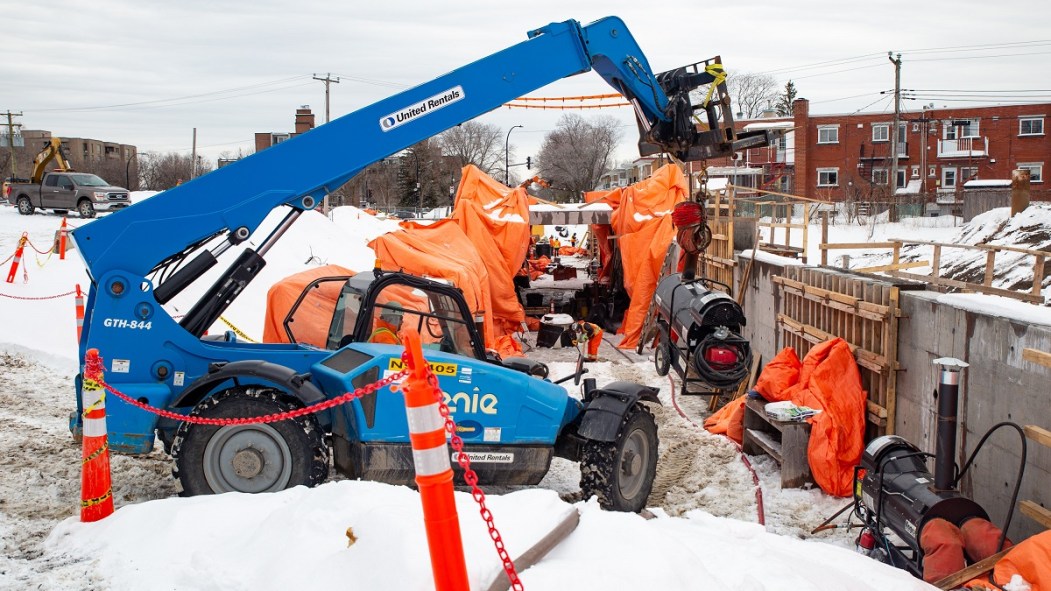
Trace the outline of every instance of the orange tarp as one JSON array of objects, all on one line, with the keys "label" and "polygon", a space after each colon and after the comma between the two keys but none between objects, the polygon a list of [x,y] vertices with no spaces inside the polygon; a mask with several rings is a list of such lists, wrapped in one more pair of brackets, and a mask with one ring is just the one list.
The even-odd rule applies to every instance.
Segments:
[{"label": "orange tarp", "polygon": [[620,330],[625,335],[617,347],[632,348],[638,344],[647,310],[653,297],[667,248],[674,238],[675,232],[670,216],[675,204],[688,198],[689,192],[687,181],[680,167],[670,164],[660,168],[648,178],[624,189],[619,204],[611,214],[611,226],[619,241],[619,247],[624,273],[624,287],[631,300]]},{"label": "orange tarp", "polygon": [[[1019,575],[1030,584],[1031,591],[1051,591],[1051,529],[1033,536],[1017,544],[1002,558],[996,564],[993,571],[995,581],[1002,587],[1011,581],[1013,575]],[[968,583],[966,587],[973,588],[989,587],[988,577],[981,577]]]},{"label": "orange tarp", "polygon": [[403,229],[383,235],[373,240],[369,245],[375,252],[383,270],[402,270],[413,275],[446,279],[463,291],[468,307],[473,314],[483,313],[485,318],[483,337],[489,347],[495,343],[489,277],[484,263],[468,237],[454,220],[442,220],[430,225],[423,225],[410,222],[402,223]]},{"label": "orange tarp", "polygon": [[[337,265],[328,265],[300,272],[285,278],[271,286],[267,294],[267,302],[264,322],[263,343],[286,343],[290,342],[284,329],[283,322],[292,306],[309,283],[322,277],[353,276],[355,272]],[[311,300],[297,310],[294,336],[297,342],[310,344],[320,348],[325,348],[336,302],[343,285],[339,282],[325,282],[310,294]]]},{"label": "orange tarp", "polygon": [[495,334],[499,337],[519,330],[524,318],[523,308],[514,290],[513,278],[521,267],[528,250],[530,236],[528,195],[524,187],[509,188],[491,178],[472,164],[463,168],[452,217],[471,241],[488,271]]},{"label": "orange tarp", "polygon": [[[808,460],[814,480],[824,491],[837,496],[851,495],[853,468],[859,463],[864,444],[866,394],[862,389],[856,362],[846,342],[837,338],[813,347],[801,363],[792,348],[785,348],[764,368],[755,388],[769,402],[789,400],[797,405],[823,410],[810,419],[811,431],[808,449]],[[740,443],[744,398],[739,398],[705,420],[705,428],[714,433],[725,433]]]}]

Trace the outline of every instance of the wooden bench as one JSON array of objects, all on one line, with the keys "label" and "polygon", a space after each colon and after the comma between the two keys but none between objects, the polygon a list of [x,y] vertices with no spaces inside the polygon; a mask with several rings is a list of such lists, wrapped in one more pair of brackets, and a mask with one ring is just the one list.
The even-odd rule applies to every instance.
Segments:
[{"label": "wooden bench", "polygon": [[767,402],[761,398],[748,397],[745,405],[742,446],[745,453],[752,455],[766,453],[776,461],[781,470],[781,488],[798,488],[809,482],[813,482],[807,455],[810,432],[810,424],[806,422],[780,421],[769,418],[766,414],[764,408]]}]

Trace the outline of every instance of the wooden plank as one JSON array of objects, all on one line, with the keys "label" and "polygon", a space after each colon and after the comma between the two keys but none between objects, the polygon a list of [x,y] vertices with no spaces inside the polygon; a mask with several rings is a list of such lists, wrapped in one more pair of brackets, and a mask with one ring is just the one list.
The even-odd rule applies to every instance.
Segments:
[{"label": "wooden plank", "polygon": [[1045,261],[1046,257],[1042,255],[1036,255],[1034,263],[1034,273],[1033,284],[1031,292],[1032,295],[1040,295],[1044,276]]},{"label": "wooden plank", "polygon": [[929,266],[930,262],[922,261],[900,262],[893,264],[859,268],[853,270],[857,272],[868,273],[875,273],[888,271]]},{"label": "wooden plank", "polygon": [[957,587],[968,581],[992,570],[998,560],[1008,553],[1012,549],[1009,548],[992,555],[957,572],[933,583],[938,588],[946,591]]},{"label": "wooden plank", "polygon": [[1027,437],[1047,447],[1051,447],[1051,431],[1035,425],[1025,425],[1024,430]]},{"label": "wooden plank", "polygon": [[963,282],[942,277],[935,278],[928,275],[921,275],[905,271],[888,271],[887,274],[896,277],[915,280],[941,286],[954,287],[965,291],[972,291],[994,295],[999,295],[1032,303],[1044,304],[1043,296],[1036,296],[1004,289]]},{"label": "wooden plank", "polygon": [[[821,231],[821,237],[820,244],[824,245],[828,243],[829,228],[828,217],[828,211],[822,212]],[[823,266],[827,266],[828,262],[827,258],[828,256],[828,250],[824,248],[820,249],[820,264]]]},{"label": "wooden plank", "polygon": [[[535,544],[513,560],[516,572],[521,573],[537,563],[556,546],[573,532],[579,524],[580,514],[575,508],[551,531]],[[511,588],[511,583],[506,574],[501,570],[496,576],[495,580],[487,587],[487,591],[505,591]]]},{"label": "wooden plank", "polygon": [[896,410],[896,393],[897,371],[900,367],[898,360],[898,354],[900,291],[897,287],[892,287],[889,296],[890,307],[892,311],[888,319],[889,335],[885,356],[890,364],[887,379],[887,427],[884,434],[891,435],[895,433]]},{"label": "wooden plank", "polygon": [[994,264],[995,266],[995,259],[996,251],[991,250],[987,254],[984,275],[983,285],[987,287],[991,286],[995,271]]},{"label": "wooden plank", "polygon": [[855,249],[892,248],[899,242],[869,242],[867,243],[823,243],[819,245],[819,249],[826,250]]},{"label": "wooden plank", "polygon": [[766,432],[756,429],[748,429],[743,433],[742,440],[748,440],[773,458],[780,466],[783,462],[782,449],[782,445],[771,435]]},{"label": "wooden plank", "polygon": [[1024,348],[1022,356],[1024,360],[1041,365],[1045,367],[1051,368],[1051,353],[1049,353],[1030,348]]},{"label": "wooden plank", "polygon": [[936,278],[940,276],[941,245],[934,246],[934,250],[932,258],[932,271],[931,276]]},{"label": "wooden plank", "polygon": [[1022,513],[1035,521],[1045,528],[1051,529],[1051,511],[1030,500],[1024,500],[1019,504],[1019,508]]}]

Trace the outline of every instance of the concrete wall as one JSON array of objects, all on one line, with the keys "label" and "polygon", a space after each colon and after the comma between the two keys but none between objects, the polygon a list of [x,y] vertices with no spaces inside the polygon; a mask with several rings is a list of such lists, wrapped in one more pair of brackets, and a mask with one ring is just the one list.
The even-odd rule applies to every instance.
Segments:
[{"label": "concrete wall", "polygon": [[[955,357],[971,364],[961,378],[957,465],[961,466],[990,427],[1005,420],[1051,428],[1051,370],[1021,360],[1024,347],[1051,352],[1051,326],[1006,319],[993,312],[976,312],[951,304],[953,297],[925,291],[901,291],[902,315],[899,325],[899,365],[895,432],[924,451],[935,452],[937,403],[933,394],[939,382],[939,372],[931,363],[938,357]],[[1020,458],[1020,441],[1014,429],[1002,428],[989,438],[961,485],[963,492],[983,506],[998,526],[1005,520]],[[772,277],[782,274],[788,260],[761,254],[754,264],[745,288],[744,309],[748,322],[743,335],[751,341],[753,351],[767,362],[782,348],[775,318],[781,311],[781,301]],[[1051,450],[1029,440],[1027,466],[1018,500],[1029,499],[1051,508]],[[1041,527],[1018,511],[1016,507],[1008,536],[1017,541],[1041,531]],[[747,253],[738,256],[738,279],[749,263]]]},{"label": "concrete wall", "polygon": [[[938,357],[955,357],[971,364],[961,377],[957,465],[961,467],[985,433],[997,423],[1008,421],[1051,428],[1051,394],[1048,387],[1051,370],[1022,360],[1023,348],[1051,351],[1051,327],[999,317],[993,314],[969,311],[938,300],[953,299],[929,292],[903,294],[901,301],[903,316],[899,325],[899,360],[903,369],[898,376],[896,432],[924,450],[934,453],[937,403],[933,394],[939,382],[939,372],[931,363]],[[1002,524],[1006,516],[1018,468],[1021,443],[1014,429],[999,429],[984,446],[962,483],[962,490],[988,511],[994,523]],[[1019,499],[1030,499],[1051,508],[1051,450],[1030,440],[1027,464]],[[1008,536],[1017,540],[1037,533],[1043,529],[1016,509]]]}]

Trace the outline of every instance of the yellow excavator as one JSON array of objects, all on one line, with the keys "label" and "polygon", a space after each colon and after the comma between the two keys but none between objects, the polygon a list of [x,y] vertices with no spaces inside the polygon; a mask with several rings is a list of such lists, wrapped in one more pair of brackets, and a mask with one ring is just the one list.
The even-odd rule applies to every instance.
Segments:
[{"label": "yellow excavator", "polygon": [[49,163],[54,159],[58,166],[57,170],[64,172],[73,170],[63,152],[60,138],[52,137],[41,151],[34,159],[34,164],[31,178],[31,182],[38,185],[42,182],[45,171]]}]

